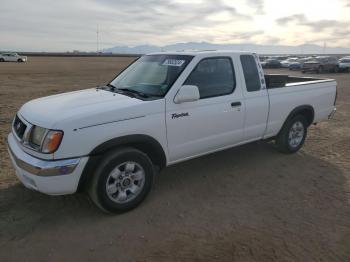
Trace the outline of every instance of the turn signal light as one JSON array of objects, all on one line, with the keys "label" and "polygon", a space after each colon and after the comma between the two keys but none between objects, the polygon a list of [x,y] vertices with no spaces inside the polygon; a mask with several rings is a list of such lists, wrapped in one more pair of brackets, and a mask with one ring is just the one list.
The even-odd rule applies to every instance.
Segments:
[{"label": "turn signal light", "polygon": [[63,137],[63,133],[62,131],[50,130],[47,134],[43,143],[42,148],[42,152],[45,153],[51,153],[55,152],[58,148],[61,142]]}]

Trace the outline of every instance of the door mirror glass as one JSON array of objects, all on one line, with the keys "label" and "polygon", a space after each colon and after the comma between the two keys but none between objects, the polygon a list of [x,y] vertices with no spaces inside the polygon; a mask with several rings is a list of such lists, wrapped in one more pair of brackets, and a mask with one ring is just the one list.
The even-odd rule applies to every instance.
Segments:
[{"label": "door mirror glass", "polygon": [[183,85],[179,90],[174,99],[174,102],[178,104],[181,103],[187,102],[191,102],[199,100],[200,98],[199,90],[197,86],[193,85]]}]

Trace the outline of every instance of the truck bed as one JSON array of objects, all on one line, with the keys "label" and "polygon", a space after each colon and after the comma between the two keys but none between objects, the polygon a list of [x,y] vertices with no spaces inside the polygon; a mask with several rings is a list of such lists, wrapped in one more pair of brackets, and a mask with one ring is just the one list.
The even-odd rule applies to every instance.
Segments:
[{"label": "truck bed", "polygon": [[331,79],[314,78],[312,77],[306,77],[292,76],[280,74],[266,74],[265,77],[266,85],[267,89],[280,88],[282,88],[287,86],[291,86],[308,84],[317,83],[328,82],[335,81]]},{"label": "truck bed", "polygon": [[266,137],[273,136],[279,131],[285,120],[293,109],[302,106],[311,106],[314,111],[314,116],[313,123],[327,119],[331,112],[333,112],[336,93],[336,81],[332,79],[324,79],[308,77],[302,77],[283,75],[265,75],[265,79],[269,96],[269,100],[270,108],[267,128],[266,133]]}]

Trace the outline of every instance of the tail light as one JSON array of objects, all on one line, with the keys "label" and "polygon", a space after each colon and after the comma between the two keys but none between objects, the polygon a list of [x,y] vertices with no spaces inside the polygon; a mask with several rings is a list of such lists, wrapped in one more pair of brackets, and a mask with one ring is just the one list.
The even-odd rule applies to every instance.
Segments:
[{"label": "tail light", "polygon": [[336,85],[336,90],[334,102],[334,106],[336,106],[337,97],[338,91],[337,86]]}]

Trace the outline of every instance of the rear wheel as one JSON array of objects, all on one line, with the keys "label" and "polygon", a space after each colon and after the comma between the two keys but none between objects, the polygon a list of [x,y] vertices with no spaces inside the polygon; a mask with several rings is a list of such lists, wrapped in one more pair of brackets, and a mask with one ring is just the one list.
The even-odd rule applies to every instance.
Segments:
[{"label": "rear wheel", "polygon": [[90,197],[97,206],[104,211],[114,213],[121,213],[132,209],[139,205],[145,198],[149,192],[153,184],[154,168],[152,163],[148,156],[139,150],[132,148],[124,148],[107,154],[98,167],[89,184],[88,192]]},{"label": "rear wheel", "polygon": [[307,129],[308,125],[305,117],[301,115],[297,115],[286,122],[277,137],[275,141],[278,150],[284,153],[294,153],[298,151],[303,145],[307,134]]},{"label": "rear wheel", "polygon": [[4,62],[6,61],[2,58],[0,58],[0,62]]}]

